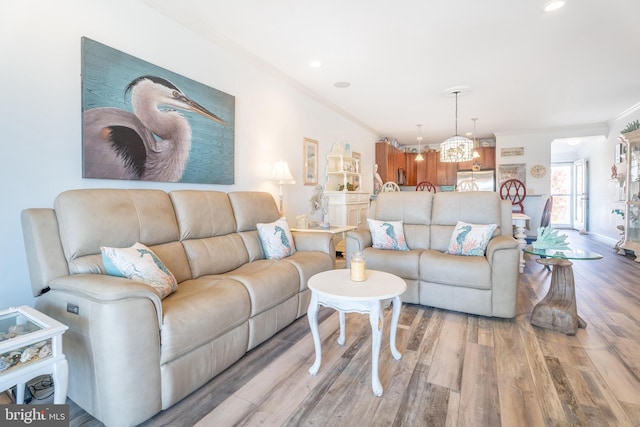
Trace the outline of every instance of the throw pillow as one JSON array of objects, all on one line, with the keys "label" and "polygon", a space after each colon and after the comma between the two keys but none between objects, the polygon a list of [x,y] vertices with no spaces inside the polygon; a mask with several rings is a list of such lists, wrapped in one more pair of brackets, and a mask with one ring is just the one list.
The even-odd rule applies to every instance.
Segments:
[{"label": "throw pillow", "polygon": [[160,293],[161,300],[176,290],[178,286],[175,278],[158,257],[146,246],[140,243],[136,243],[128,248],[121,248],[101,247],[102,258],[107,274],[140,281],[153,287]]},{"label": "throw pillow", "polygon": [[372,246],[377,249],[392,250],[397,250],[408,251],[409,249],[406,242],[403,230],[403,221],[383,221],[371,219],[367,219],[368,224],[372,239]]},{"label": "throw pillow", "polygon": [[496,224],[481,225],[477,224],[470,224],[462,221],[458,221],[450,240],[446,253],[455,255],[478,256],[483,256],[489,241],[497,227]]},{"label": "throw pillow", "polygon": [[257,228],[261,243],[267,259],[281,259],[290,256],[296,252],[295,244],[286,219],[283,217],[272,223],[258,223]]}]

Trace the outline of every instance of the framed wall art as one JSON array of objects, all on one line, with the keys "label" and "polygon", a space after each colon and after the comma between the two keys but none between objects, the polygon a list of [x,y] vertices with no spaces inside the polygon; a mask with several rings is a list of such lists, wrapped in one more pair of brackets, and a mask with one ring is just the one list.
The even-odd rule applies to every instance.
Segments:
[{"label": "framed wall art", "polygon": [[318,181],[318,141],[308,138],[304,138],[303,143],[303,165],[304,185],[317,185]]},{"label": "framed wall art", "polygon": [[216,184],[234,184],[234,147],[235,97],[192,80],[87,38],[82,37],[82,130],[83,178],[92,178]]},{"label": "framed wall art", "polygon": [[500,153],[501,157],[520,156],[524,156],[524,147],[509,147],[505,148],[501,148],[501,149]]},{"label": "framed wall art", "polygon": [[502,164],[498,166],[498,179],[497,188],[505,181],[509,179],[516,179],[526,184],[526,164],[522,163],[520,164]]}]

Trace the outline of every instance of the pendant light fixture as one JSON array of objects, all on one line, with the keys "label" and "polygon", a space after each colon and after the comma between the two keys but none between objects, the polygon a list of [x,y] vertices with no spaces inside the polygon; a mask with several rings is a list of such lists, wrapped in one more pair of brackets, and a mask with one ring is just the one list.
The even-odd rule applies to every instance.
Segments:
[{"label": "pendant light fixture", "polygon": [[472,155],[474,159],[480,158],[480,155],[477,149],[478,147],[476,139],[476,121],[479,119],[476,117],[471,119],[474,123],[473,128],[473,155]]},{"label": "pendant light fixture", "polygon": [[423,161],[424,159],[423,154],[422,156],[421,145],[422,137],[421,132],[421,128],[422,124],[417,124],[418,130],[418,135],[417,139],[418,143],[418,153],[415,159],[415,161]]},{"label": "pendant light fixture", "polygon": [[460,88],[456,88],[448,93],[455,95],[456,102],[455,119],[455,135],[440,144],[440,162],[465,162],[473,159],[473,141],[465,137],[458,135],[457,123],[458,113],[458,94],[462,91]]}]

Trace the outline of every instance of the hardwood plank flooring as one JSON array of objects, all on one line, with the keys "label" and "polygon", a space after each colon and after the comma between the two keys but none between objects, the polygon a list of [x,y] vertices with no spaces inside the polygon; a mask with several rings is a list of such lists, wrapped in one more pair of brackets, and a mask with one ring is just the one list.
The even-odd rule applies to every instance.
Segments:
[{"label": "hardwood plank flooring", "polygon": [[[403,304],[397,335],[397,346],[403,355],[399,361],[392,358],[389,348],[390,309],[385,310],[385,326],[380,357],[380,378],[384,388],[383,397],[375,397],[371,390],[371,336],[368,316],[347,313],[347,333],[345,346],[338,345],[338,316],[332,309],[320,308],[319,315],[323,357],[319,373],[312,377],[307,372],[315,357],[307,317],[302,317],[182,401],[144,423],[147,427],[164,426],[461,426],[640,426],[640,264],[634,262],[632,256],[620,256],[610,247],[591,236],[567,231],[572,247],[593,250],[605,256],[601,261],[574,261],[578,313],[587,321],[587,328],[579,330],[576,336],[569,336],[532,326],[529,321],[532,309],[545,295],[550,283],[550,273],[531,256],[526,256],[526,267],[519,280],[517,316],[513,319],[494,319],[409,304]],[[72,426],[102,426],[69,400]]]}]

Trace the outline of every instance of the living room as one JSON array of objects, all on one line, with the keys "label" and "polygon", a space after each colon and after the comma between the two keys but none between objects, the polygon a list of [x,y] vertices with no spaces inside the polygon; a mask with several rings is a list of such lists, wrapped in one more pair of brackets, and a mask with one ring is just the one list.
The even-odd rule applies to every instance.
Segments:
[{"label": "living room", "polygon": [[[297,215],[308,212],[313,187],[303,185],[303,137],[319,140],[319,156],[322,160],[335,142],[348,142],[352,150],[361,153],[363,170],[363,189],[372,192],[373,186],[374,144],[381,136],[373,126],[325,102],[285,75],[238,46],[231,40],[206,38],[144,2],[112,1],[13,2],[6,6],[1,19],[4,93],[3,123],[5,156],[3,185],[5,197],[2,212],[2,272],[5,279],[0,287],[0,300],[4,307],[34,304],[25,254],[19,212],[28,207],[50,207],[56,195],[66,190],[84,188],[135,188],[173,190],[194,188],[193,184],[138,181],[83,179],[82,173],[81,86],[81,38],[85,36],[234,96],[236,100],[235,155],[235,173],[233,185],[199,185],[194,187],[225,191],[248,190],[266,191],[277,197],[279,187],[268,179],[274,161],[286,160],[297,183],[285,186],[284,213],[292,221]],[[611,245],[617,241],[619,219],[608,204],[618,192],[610,179],[614,153],[620,131],[629,123],[640,118],[638,81],[624,92],[617,92],[625,106],[594,122],[585,121],[549,129],[533,129],[527,126],[517,131],[502,132],[498,129],[482,129],[496,134],[496,148],[524,147],[523,163],[551,165],[551,142],[558,139],[603,135],[605,141],[580,154],[590,161],[591,207],[589,232]],[[606,28],[599,28],[600,23],[593,22],[593,31],[606,31],[618,25],[630,35],[618,42],[628,54],[619,57],[602,50],[593,52],[594,59],[615,63],[615,67],[636,70],[640,67],[635,51],[640,38],[633,17],[638,15],[637,2],[627,1],[606,18],[618,17],[622,23],[606,21]],[[454,131],[454,105],[445,98],[442,103],[449,135]],[[414,144],[416,120],[412,118],[405,126],[409,136],[399,139],[408,144]],[[528,181],[540,193],[548,192],[549,177]],[[460,117],[460,124],[470,129],[470,117]],[[319,161],[319,176],[324,177],[325,164]],[[484,126],[484,112],[479,112],[478,126]],[[373,95],[368,103],[386,102]],[[461,106],[471,99],[471,95],[460,99]],[[430,117],[424,117],[426,134]],[[498,163],[507,163],[512,159],[497,159]],[[565,84],[580,76],[569,76]]]}]

